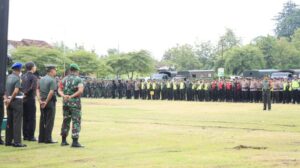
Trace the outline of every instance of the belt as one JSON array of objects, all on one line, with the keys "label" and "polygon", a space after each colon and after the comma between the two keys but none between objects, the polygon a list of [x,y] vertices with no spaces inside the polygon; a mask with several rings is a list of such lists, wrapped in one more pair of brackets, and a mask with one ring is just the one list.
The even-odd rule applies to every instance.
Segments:
[{"label": "belt", "polygon": [[[16,96],[15,99],[23,99],[25,97],[23,96]],[[11,99],[11,96],[7,97],[10,99]]]}]

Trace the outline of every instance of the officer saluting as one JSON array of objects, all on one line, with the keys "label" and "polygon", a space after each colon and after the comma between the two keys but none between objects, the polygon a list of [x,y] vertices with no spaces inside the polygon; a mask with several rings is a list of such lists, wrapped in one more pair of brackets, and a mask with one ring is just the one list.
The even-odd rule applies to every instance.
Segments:
[{"label": "officer saluting", "polygon": [[22,63],[16,63],[12,65],[12,66],[13,73],[12,74],[8,76],[6,83],[6,89],[4,97],[4,101],[6,105],[7,109],[7,113],[8,117],[6,129],[6,146],[21,147],[26,147],[26,145],[21,143],[21,132],[22,126],[23,104],[23,93],[20,91],[21,87],[21,82],[20,75],[22,67]]},{"label": "officer saluting", "polygon": [[56,78],[55,80],[56,72],[56,67],[53,65],[48,65],[47,67],[46,65],[47,71],[47,75],[40,80],[37,93],[38,99],[39,97],[41,115],[40,116],[40,123],[39,138],[38,142],[41,143],[45,143],[49,144],[58,143],[54,141],[52,139],[52,131],[53,129],[56,110],[56,97],[55,93],[56,85]]},{"label": "officer saluting", "polygon": [[262,83],[263,87],[262,89],[263,93],[263,101],[264,107],[263,105],[263,110],[267,110],[266,109],[268,105],[268,110],[271,110],[271,91],[270,93],[271,89],[271,82],[270,82],[268,77],[266,75]]},{"label": "officer saluting", "polygon": [[70,67],[70,74],[63,79],[60,84],[59,89],[59,93],[63,98],[63,120],[61,132],[62,140],[61,146],[65,146],[69,145],[66,140],[67,137],[69,132],[71,119],[72,121],[72,138],[73,140],[72,147],[84,147],[78,142],[81,125],[81,102],[80,97],[83,93],[84,89],[84,87],[82,79],[78,76],[80,68],[77,64],[71,64]]}]

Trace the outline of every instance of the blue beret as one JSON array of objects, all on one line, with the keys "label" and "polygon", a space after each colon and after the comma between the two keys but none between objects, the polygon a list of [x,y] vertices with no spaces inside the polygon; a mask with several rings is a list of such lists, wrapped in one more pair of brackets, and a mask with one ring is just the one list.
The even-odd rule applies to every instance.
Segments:
[{"label": "blue beret", "polygon": [[17,63],[19,62],[15,63],[14,63],[11,68],[12,69],[22,69],[22,63]]}]

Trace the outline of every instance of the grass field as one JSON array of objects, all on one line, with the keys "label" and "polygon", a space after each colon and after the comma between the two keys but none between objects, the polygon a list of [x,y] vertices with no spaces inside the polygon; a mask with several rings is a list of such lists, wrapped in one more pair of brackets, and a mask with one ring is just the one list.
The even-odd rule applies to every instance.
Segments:
[{"label": "grass field", "polygon": [[[24,167],[33,168],[39,167],[43,168],[70,167],[75,168],[130,167],[159,167],[186,168],[190,167],[217,168],[255,168],[271,168],[300,167],[300,110],[299,105],[274,105],[272,111],[262,111],[261,104],[210,103],[153,101],[119,100],[91,100],[83,99],[83,122],[80,141],[87,147],[80,149],[73,149],[69,147],[62,147],[58,144],[50,145],[25,142],[29,147],[25,149],[17,149],[10,147],[0,147],[0,168]],[[55,127],[53,134],[55,140],[60,140],[60,128],[62,117],[61,104],[58,103]]]}]

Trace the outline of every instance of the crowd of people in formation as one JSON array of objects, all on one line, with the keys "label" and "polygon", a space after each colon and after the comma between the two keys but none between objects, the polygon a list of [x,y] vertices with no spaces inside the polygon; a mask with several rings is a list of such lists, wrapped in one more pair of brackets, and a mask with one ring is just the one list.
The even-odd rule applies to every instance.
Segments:
[{"label": "crowd of people in formation", "polygon": [[[223,80],[225,79],[217,80],[196,80],[192,81],[186,80],[167,80],[165,81],[151,80],[146,81],[142,80],[89,80],[85,81],[85,88],[83,97],[90,98],[101,98],[124,99],[122,98],[131,99],[154,100],[169,100],[192,101],[208,101],[231,102],[262,102],[262,97],[263,79],[255,79],[241,78],[243,79]],[[300,86],[298,78],[292,79],[270,79],[271,102],[275,103],[300,103]]]}]

